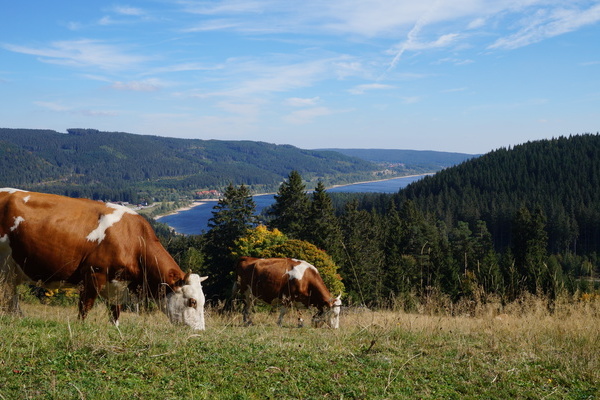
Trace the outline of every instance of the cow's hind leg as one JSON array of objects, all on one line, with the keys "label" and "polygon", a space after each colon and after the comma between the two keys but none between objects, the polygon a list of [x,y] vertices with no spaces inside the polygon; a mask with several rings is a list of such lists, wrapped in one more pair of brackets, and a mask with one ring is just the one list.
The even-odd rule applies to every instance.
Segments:
[{"label": "cow's hind leg", "polygon": [[5,253],[4,249],[0,248],[0,311],[17,315],[22,316],[22,312],[19,305],[19,295],[17,290],[17,286],[22,280],[22,274],[20,269],[11,257]]}]

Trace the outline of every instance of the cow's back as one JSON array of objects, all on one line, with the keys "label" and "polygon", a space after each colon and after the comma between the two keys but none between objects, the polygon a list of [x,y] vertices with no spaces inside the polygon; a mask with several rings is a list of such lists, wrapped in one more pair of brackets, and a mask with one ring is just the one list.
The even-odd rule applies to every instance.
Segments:
[{"label": "cow's back", "polygon": [[12,257],[32,280],[62,280],[77,283],[81,278],[78,270],[84,262],[93,265],[103,265],[111,254],[128,254],[132,251],[120,251],[114,247],[110,253],[102,250],[116,245],[120,247],[127,246],[126,242],[119,243],[116,236],[129,237],[135,232],[125,232],[125,236],[109,234],[110,223],[119,223],[119,230],[131,224],[126,224],[127,218],[140,217],[123,211],[118,221],[110,220],[115,210],[100,202],[86,199],[77,199],[49,194],[8,190],[0,193],[0,241],[10,246]]},{"label": "cow's back", "polygon": [[241,257],[238,262],[236,270],[237,274],[237,283],[240,291],[244,293],[250,288],[253,296],[267,303],[271,304],[274,300],[279,299],[289,280],[286,274],[293,266],[288,259],[272,258],[265,259],[248,257]]}]

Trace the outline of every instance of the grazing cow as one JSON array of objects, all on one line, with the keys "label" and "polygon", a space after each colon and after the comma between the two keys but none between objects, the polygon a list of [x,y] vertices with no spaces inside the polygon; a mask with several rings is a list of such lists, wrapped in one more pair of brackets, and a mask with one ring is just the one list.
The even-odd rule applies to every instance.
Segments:
[{"label": "grazing cow", "polygon": [[340,295],[336,298],[332,296],[326,287],[317,269],[308,262],[289,258],[270,258],[264,259],[248,257],[241,257],[238,261],[236,268],[237,276],[233,291],[233,296],[239,292],[243,293],[245,306],[243,312],[244,323],[251,324],[250,314],[253,306],[254,299],[258,299],[268,304],[281,304],[281,310],[278,321],[280,326],[287,309],[293,304],[302,304],[307,307],[314,306],[319,310],[313,317],[313,325],[319,326],[326,321],[331,328],[339,328],[339,317],[341,305]]},{"label": "grazing cow", "polygon": [[46,284],[56,283],[77,285],[81,283],[79,302],[79,316],[83,321],[99,295],[107,299],[112,311],[112,320],[117,326],[123,301],[129,290],[135,291],[140,290],[159,300],[166,294],[166,305],[160,300],[161,308],[174,323],[183,323],[197,330],[204,330],[204,296],[200,283],[208,277],[200,277],[196,274],[185,274],[160,243],[149,223],[141,216],[124,206],[85,199],[77,199],[56,195],[21,191],[16,189],[0,189],[0,282],[4,282],[4,293],[8,292],[10,297],[9,311],[19,312],[18,299],[15,289],[17,284],[30,281]]}]

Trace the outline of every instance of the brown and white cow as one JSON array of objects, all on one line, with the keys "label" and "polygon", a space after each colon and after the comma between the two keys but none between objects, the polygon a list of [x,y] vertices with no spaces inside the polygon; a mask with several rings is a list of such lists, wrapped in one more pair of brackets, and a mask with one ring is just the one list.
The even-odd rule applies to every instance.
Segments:
[{"label": "brown and white cow", "polygon": [[[205,330],[204,313],[204,296],[201,283],[207,277],[200,277],[196,274],[185,274],[161,244],[149,223],[134,211],[124,206],[85,199],[77,199],[56,195],[22,191],[17,189],[5,188],[0,190],[0,279],[4,284],[4,293],[8,292],[12,298],[8,311],[18,311],[18,300],[15,289],[16,285],[30,280],[44,284],[59,282],[75,285],[82,283],[79,301],[79,316],[83,321],[99,295],[107,299],[112,311],[112,320],[117,326],[123,297],[127,290],[141,290],[156,299],[173,323],[183,323],[197,330]],[[166,293],[166,304],[161,298]]]},{"label": "brown and white cow", "polygon": [[314,306],[319,310],[313,317],[313,325],[318,326],[326,321],[330,327],[339,328],[339,317],[341,306],[340,296],[334,298],[325,285],[317,269],[312,265],[305,261],[288,258],[262,258],[242,257],[237,261],[236,272],[237,276],[233,291],[233,296],[239,292],[243,293],[245,306],[243,312],[244,323],[248,324],[252,323],[250,314],[256,298],[268,304],[281,304],[281,310],[278,321],[280,326],[287,309],[293,304],[301,304],[307,307]]}]

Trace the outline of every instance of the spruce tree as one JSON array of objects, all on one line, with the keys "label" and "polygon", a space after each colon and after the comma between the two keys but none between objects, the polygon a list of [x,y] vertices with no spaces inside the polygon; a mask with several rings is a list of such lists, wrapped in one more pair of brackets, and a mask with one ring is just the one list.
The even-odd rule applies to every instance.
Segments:
[{"label": "spruce tree", "polygon": [[533,214],[525,207],[521,207],[518,211],[514,221],[513,230],[513,250],[517,269],[525,279],[525,285],[524,289],[534,294],[540,294],[546,289],[544,284],[547,280],[547,254],[548,236],[545,230],[546,219],[541,209],[538,208]]},{"label": "spruce tree", "polygon": [[375,214],[364,210],[359,210],[357,201],[352,201],[346,204],[342,220],[342,226],[344,258],[342,264],[341,274],[348,293],[359,303],[368,305],[381,303],[385,277],[384,271],[385,265],[385,257],[382,244],[384,233],[382,229],[383,223]]},{"label": "spruce tree", "polygon": [[270,228],[276,228],[291,238],[302,238],[304,230],[305,221],[307,217],[309,209],[309,200],[306,192],[306,188],[302,181],[302,178],[298,172],[294,170],[290,174],[287,181],[284,181],[280,186],[278,193],[274,196],[275,202],[268,214],[272,219],[269,224]]},{"label": "spruce tree", "polygon": [[214,207],[213,216],[208,222],[209,230],[206,235],[207,239],[206,249],[209,260],[209,279],[206,286],[208,291],[220,298],[230,289],[233,282],[232,276],[235,258],[232,254],[232,249],[236,241],[246,234],[248,230],[256,225],[258,220],[255,214],[255,204],[248,188],[242,184],[238,189],[230,183],[223,196]]},{"label": "spruce tree", "polygon": [[308,216],[303,226],[302,239],[311,243],[321,249],[325,250],[335,260],[339,260],[341,253],[341,244],[342,238],[338,220],[336,216],[332,201],[329,195],[326,193],[324,185],[320,180],[312,194]]}]

